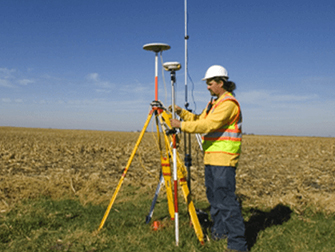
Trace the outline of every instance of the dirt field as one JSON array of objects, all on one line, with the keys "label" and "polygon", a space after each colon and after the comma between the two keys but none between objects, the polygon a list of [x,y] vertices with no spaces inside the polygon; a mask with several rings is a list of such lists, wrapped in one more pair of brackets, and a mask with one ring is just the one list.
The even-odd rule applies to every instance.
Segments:
[{"label": "dirt field", "polygon": [[[39,129],[0,127],[0,213],[6,213],[19,201],[26,198],[32,198],[44,195],[54,198],[69,197],[78,197],[82,203],[107,204],[113,193],[140,133],[132,132],[116,132],[69,130]],[[280,203],[289,206],[299,214],[307,207],[326,213],[335,213],[335,138],[264,136],[244,135],[243,140],[242,154],[237,172],[237,193],[243,201],[243,207],[254,207],[261,209],[273,208]],[[160,166],[160,158],[155,138],[157,134],[148,132],[144,136],[139,149],[126,176],[125,183],[136,184],[154,189],[157,185]],[[194,199],[205,199],[203,156],[194,138],[192,149],[191,188]],[[178,151],[182,156],[183,146],[182,140]]]}]

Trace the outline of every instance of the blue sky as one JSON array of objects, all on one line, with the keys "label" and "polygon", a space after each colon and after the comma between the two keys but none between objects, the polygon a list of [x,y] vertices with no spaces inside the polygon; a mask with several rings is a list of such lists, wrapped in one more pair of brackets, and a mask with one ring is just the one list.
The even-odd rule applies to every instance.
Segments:
[{"label": "blue sky", "polygon": [[[185,39],[184,0],[144,0],[140,1],[74,0],[29,0],[0,0],[1,8],[0,25],[0,126],[36,127],[43,128],[110,130],[124,131],[141,130],[147,117],[151,102],[154,98],[154,53],[143,50],[143,45],[149,43],[165,43],[170,45],[171,49],[162,53],[162,62],[177,61],[184,65]],[[236,96],[242,108],[244,122],[243,132],[266,135],[319,136],[335,136],[335,2],[331,0],[285,0],[279,1],[251,0],[227,1],[218,0],[206,1],[194,0],[188,2],[188,83],[188,97],[191,109],[199,114],[211,98],[202,79],[208,67],[214,64],[222,65],[227,68],[231,80],[237,84]],[[169,72],[163,73],[159,62],[159,98],[167,107],[171,102],[171,86]],[[176,95],[177,104],[183,106],[185,101],[184,69],[177,72]]]}]

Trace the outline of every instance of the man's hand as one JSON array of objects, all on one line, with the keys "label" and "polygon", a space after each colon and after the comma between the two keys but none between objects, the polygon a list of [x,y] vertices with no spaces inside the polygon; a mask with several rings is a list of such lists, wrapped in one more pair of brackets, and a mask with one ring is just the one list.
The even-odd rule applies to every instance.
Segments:
[{"label": "man's hand", "polygon": [[175,128],[180,128],[181,126],[181,122],[179,120],[175,119],[171,119],[170,122],[172,127]]},{"label": "man's hand", "polygon": [[[180,112],[181,114],[182,108],[178,107],[180,106],[175,105],[175,114],[176,112],[179,116]],[[172,106],[171,104],[168,108],[171,113],[172,111]]]}]

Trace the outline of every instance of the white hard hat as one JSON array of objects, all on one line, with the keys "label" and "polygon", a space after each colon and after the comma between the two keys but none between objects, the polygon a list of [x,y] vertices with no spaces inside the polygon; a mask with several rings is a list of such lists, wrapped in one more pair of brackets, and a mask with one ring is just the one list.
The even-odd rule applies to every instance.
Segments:
[{"label": "white hard hat", "polygon": [[201,80],[205,80],[210,79],[216,77],[224,77],[228,79],[228,71],[223,67],[219,65],[214,65],[210,67],[206,70],[205,77]]}]

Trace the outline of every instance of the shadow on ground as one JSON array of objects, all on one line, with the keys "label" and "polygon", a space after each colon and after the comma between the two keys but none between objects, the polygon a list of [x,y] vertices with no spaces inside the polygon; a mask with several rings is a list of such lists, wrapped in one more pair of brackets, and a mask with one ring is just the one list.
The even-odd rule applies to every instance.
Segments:
[{"label": "shadow on ground", "polygon": [[[270,211],[266,212],[253,208],[250,209],[249,212],[251,216],[247,222],[245,222],[245,235],[247,242],[249,250],[254,246],[257,240],[259,232],[269,227],[276,225],[281,225],[290,219],[292,211],[289,207],[280,204],[276,206]],[[204,235],[206,236],[210,235],[210,230],[213,223],[209,218],[208,212],[210,211],[210,206],[203,210],[198,209],[196,210],[199,221],[203,229]],[[240,202],[241,204],[241,198],[239,198]]]},{"label": "shadow on ground", "polygon": [[246,227],[245,235],[248,245],[249,251],[253,247],[257,240],[258,234],[260,231],[264,230],[269,227],[276,225],[281,225],[290,219],[292,211],[289,207],[279,204],[270,211],[268,212],[264,212],[257,209],[250,209],[251,216],[249,221],[245,222],[245,229]]}]

